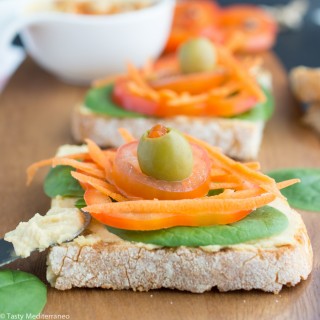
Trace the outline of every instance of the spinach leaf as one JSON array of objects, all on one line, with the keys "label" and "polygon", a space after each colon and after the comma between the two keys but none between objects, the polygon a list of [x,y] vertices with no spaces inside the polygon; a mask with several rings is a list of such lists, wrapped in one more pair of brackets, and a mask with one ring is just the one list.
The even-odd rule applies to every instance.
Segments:
[{"label": "spinach leaf", "polygon": [[117,105],[112,101],[112,94],[114,86],[113,84],[107,86],[99,88],[93,88],[89,90],[85,98],[85,106],[93,112],[117,118],[133,118],[144,117],[144,115],[135,112],[131,112],[123,109]]},{"label": "spinach leaf", "polygon": [[86,206],[86,203],[84,199],[82,198],[81,198],[77,200],[75,204],[75,206],[79,209],[81,209]]},{"label": "spinach leaf", "polygon": [[110,232],[115,234],[125,240],[158,245],[166,247],[170,247],[185,246],[192,247],[212,245],[230,245],[242,243],[253,240],[265,238],[278,234],[287,228],[288,224],[288,217],[273,207],[265,206],[254,211],[244,219],[229,225],[218,225],[199,227],[176,227],[152,231],[135,231],[125,230],[107,227]]},{"label": "spinach leaf", "polygon": [[209,196],[213,196],[221,194],[224,190],[225,189],[213,189],[209,190],[209,191],[207,195],[207,196],[211,197]]},{"label": "spinach leaf", "polygon": [[56,166],[55,168],[51,168],[44,182],[44,190],[45,194],[51,198],[53,198],[59,195],[65,197],[83,197],[84,191],[78,181],[71,176],[71,171],[75,170],[69,166]]},{"label": "spinach leaf", "polygon": [[[47,288],[36,276],[24,272],[12,270],[2,270],[0,273],[0,314],[4,315],[3,319],[12,319],[13,316],[23,315],[24,317],[28,314],[35,316],[39,314],[43,309],[47,300]],[[14,318],[18,320],[18,317]]]},{"label": "spinach leaf", "polygon": [[288,201],[291,206],[299,209],[320,212],[320,168],[289,168],[273,171],[268,173],[269,176],[273,178],[278,182],[289,179],[297,178],[301,179],[301,182],[281,190],[282,194],[286,197]]},{"label": "spinach leaf", "polygon": [[272,93],[269,89],[262,87],[263,90],[266,96],[266,101],[262,103],[258,103],[255,107],[246,112],[239,115],[237,115],[231,118],[252,121],[266,121],[270,119],[274,111],[274,99]]}]

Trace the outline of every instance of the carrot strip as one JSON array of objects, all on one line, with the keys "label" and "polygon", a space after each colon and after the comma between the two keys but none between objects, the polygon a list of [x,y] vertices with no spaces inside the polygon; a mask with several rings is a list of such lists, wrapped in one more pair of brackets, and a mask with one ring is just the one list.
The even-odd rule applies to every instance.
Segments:
[{"label": "carrot strip", "polygon": [[112,169],[114,161],[116,154],[116,152],[111,150],[106,150],[104,151],[103,151],[105,155],[106,159],[106,163],[107,163],[104,169],[105,169],[105,179],[106,179],[108,183],[112,183],[113,179],[112,178]]},{"label": "carrot strip", "polygon": [[185,95],[181,95],[176,98],[171,99],[168,103],[169,106],[179,106],[186,105],[194,103],[193,104],[206,102],[208,95],[207,93],[203,93],[205,94],[193,95],[195,96]]},{"label": "carrot strip", "polygon": [[237,182],[212,182],[209,184],[209,188],[213,190],[220,189],[234,189],[239,187],[239,183]]},{"label": "carrot strip", "polygon": [[261,169],[260,163],[258,162],[247,162],[242,164],[249,168],[256,171]]},{"label": "carrot strip", "polygon": [[99,166],[104,169],[106,165],[107,159],[106,155],[104,153],[101,149],[96,143],[89,139],[85,139],[85,141],[87,144],[90,156],[93,161],[94,162]]},{"label": "carrot strip", "polygon": [[136,141],[136,140],[128,130],[124,128],[118,128],[118,131],[124,141],[127,143],[131,142]]},{"label": "carrot strip", "polygon": [[103,180],[92,177],[81,173],[72,171],[71,174],[75,179],[82,183],[86,183],[106,195],[112,198],[117,201],[125,201],[128,199],[117,192],[118,190],[112,185],[108,183]]},{"label": "carrot strip", "polygon": [[153,60],[149,58],[143,66],[142,69],[142,71],[145,77],[147,78],[152,76],[154,72],[154,62]]},{"label": "carrot strip", "polygon": [[146,94],[152,98],[152,100],[157,101],[159,100],[159,96],[156,90],[155,90],[150,86],[147,83],[143,78],[140,73],[136,68],[135,66],[129,63],[128,66],[128,72],[129,78],[133,80],[140,88],[144,90]]},{"label": "carrot strip", "polygon": [[225,175],[215,176],[211,177],[211,181],[215,183],[219,183],[217,182],[224,183],[236,183],[238,185],[243,184],[247,181],[244,181],[238,177],[233,175],[234,174],[223,174]]},{"label": "carrot strip", "polygon": [[290,186],[297,183],[301,182],[301,180],[299,179],[291,179],[289,180],[284,181],[277,183],[277,185],[278,189],[282,189]]},{"label": "carrot strip", "polygon": [[[51,166],[53,161],[56,158],[52,158],[48,159],[42,160],[32,164],[28,167],[26,171],[27,173],[27,185],[30,185],[35,175],[38,170],[39,169],[46,166]],[[78,154],[74,154],[66,156],[65,157],[65,158],[81,160],[85,160],[88,158],[88,154],[86,153],[76,153]]]},{"label": "carrot strip", "polygon": [[206,149],[213,160],[215,162],[221,167],[227,171],[242,179],[248,180],[248,181],[258,185],[266,191],[273,193],[279,197],[283,198],[282,194],[281,194],[276,185],[275,180],[259,172],[253,170],[240,163],[233,160],[224,155],[214,147],[205,142],[186,134],[185,133],[186,138],[191,142],[195,143],[202,147]]},{"label": "carrot strip", "polygon": [[220,46],[216,48],[218,49],[219,60],[222,60],[223,63],[228,65],[233,72],[237,79],[241,81],[251,93],[255,95],[260,102],[265,102],[266,98],[263,92],[252,77],[245,69],[240,67],[238,63],[232,55],[228,50]]},{"label": "carrot strip", "polygon": [[92,82],[92,87],[96,88],[100,88],[108,85],[115,82],[117,79],[124,76],[123,74],[116,74],[118,75],[113,75],[105,77],[106,78],[98,79]]},{"label": "carrot strip", "polygon": [[218,212],[225,213],[236,212],[244,210],[252,210],[265,205],[273,201],[276,197],[274,194],[266,193],[258,196],[245,199],[221,199],[213,197],[208,197],[204,199],[168,200],[146,200],[128,201],[109,204],[95,205],[85,207],[83,210],[90,212],[99,213],[107,212],[111,214],[114,213],[134,213],[138,214],[155,213],[163,215],[174,213],[193,215],[197,215],[200,213],[213,213]]},{"label": "carrot strip", "polygon": [[264,191],[262,189],[258,188],[252,188],[254,189],[250,189],[235,191],[226,193],[222,193],[216,196],[217,198],[228,199],[244,199],[261,195]]},{"label": "carrot strip", "polygon": [[226,171],[221,168],[216,168],[216,167],[212,169],[211,168],[210,175],[211,177],[222,176],[226,175]]},{"label": "carrot strip", "polygon": [[67,165],[91,175],[103,179],[105,176],[104,171],[100,169],[93,163],[86,163],[77,161],[77,160],[65,158],[54,158],[52,164],[53,168],[54,167],[58,165]]}]

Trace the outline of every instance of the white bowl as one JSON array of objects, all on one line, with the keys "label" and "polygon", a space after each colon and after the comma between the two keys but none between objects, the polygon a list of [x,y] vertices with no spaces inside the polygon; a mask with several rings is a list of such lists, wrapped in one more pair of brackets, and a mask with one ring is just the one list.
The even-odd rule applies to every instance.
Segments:
[{"label": "white bowl", "polygon": [[98,16],[81,15],[53,12],[28,17],[28,22],[24,22],[21,32],[22,40],[29,55],[42,67],[65,81],[80,84],[86,84],[95,79],[125,71],[128,61],[140,67],[150,58],[157,58],[163,50],[170,31],[175,1],[171,0],[159,0],[149,7],[135,11],[112,15]]}]

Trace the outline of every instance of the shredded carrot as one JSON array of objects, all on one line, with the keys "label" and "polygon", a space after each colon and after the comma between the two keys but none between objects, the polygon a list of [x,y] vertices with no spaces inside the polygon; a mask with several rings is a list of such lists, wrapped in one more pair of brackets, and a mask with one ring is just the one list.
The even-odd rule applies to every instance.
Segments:
[{"label": "shredded carrot", "polygon": [[245,181],[236,176],[232,174],[223,174],[225,175],[215,176],[211,176],[211,181],[214,182],[222,182],[235,183],[239,185],[242,184],[243,184],[247,181]]},{"label": "shredded carrot", "polygon": [[117,75],[108,76],[104,78],[100,79],[98,79],[92,82],[92,87],[96,88],[100,88],[108,85],[113,83],[118,79],[121,77],[125,76],[121,74],[117,74]]},{"label": "shredded carrot", "polygon": [[101,149],[96,143],[89,139],[84,140],[87,144],[89,152],[89,154],[93,162],[94,162],[100,167],[103,169],[105,168],[106,164],[107,158],[105,154]]},{"label": "shredded carrot", "polygon": [[244,165],[252,170],[256,170],[254,171],[260,170],[261,167],[259,162],[247,162],[242,164],[244,164]]},{"label": "shredded carrot", "polygon": [[221,168],[219,168],[215,167],[211,169],[210,174],[211,177],[222,176],[226,175],[226,171]]},{"label": "shredded carrot", "polygon": [[54,158],[52,164],[53,168],[54,167],[58,165],[66,165],[82,171],[95,177],[102,178],[102,180],[105,176],[104,171],[99,168],[96,164],[92,163],[79,162],[79,161],[73,159],[63,158]]},{"label": "shredded carrot", "polygon": [[298,179],[291,179],[289,180],[284,181],[277,183],[277,185],[278,189],[282,189],[288,187],[292,185],[300,182],[302,180]]},{"label": "shredded carrot", "polygon": [[245,210],[252,210],[265,205],[273,201],[276,197],[274,194],[266,193],[261,195],[244,199],[221,199],[213,197],[208,197],[204,199],[168,200],[147,200],[127,201],[109,204],[95,205],[85,207],[82,209],[89,212],[100,213],[107,212],[111,214],[114,213],[130,213],[143,214],[152,213],[167,214],[176,213],[193,215],[197,215],[200,213],[213,213],[217,212],[222,213],[227,213]]},{"label": "shredded carrot", "polygon": [[88,184],[102,193],[112,198],[117,201],[121,202],[122,201],[126,201],[127,199],[119,193],[117,192],[118,190],[112,185],[108,183],[103,180],[92,177],[78,172],[77,172],[72,171],[71,174],[75,179],[82,183],[86,183]]},{"label": "shredded carrot", "polygon": [[235,92],[239,91],[240,90],[239,85],[239,83],[229,82],[228,84],[221,86],[218,87],[211,90],[210,91],[210,95],[218,96],[224,98],[230,95]]},{"label": "shredded carrot", "polygon": [[238,177],[247,180],[252,183],[258,185],[267,192],[271,192],[278,196],[283,198],[283,197],[277,187],[275,181],[271,178],[259,172],[253,170],[240,163],[233,160],[234,159],[229,158],[207,143],[189,135],[185,134],[185,135],[189,141],[197,144],[202,147],[206,149],[214,162],[225,170],[228,171]]},{"label": "shredded carrot", "polygon": [[119,128],[118,131],[120,134],[123,140],[127,143],[132,142],[138,140],[136,139],[132,136],[132,135],[127,129],[123,128]]},{"label": "shredded carrot", "polygon": [[[264,192],[261,188],[252,188],[254,189],[249,189],[237,191],[232,190],[228,189],[224,190],[224,192],[216,196],[218,198],[232,198],[237,199],[250,197],[254,196],[258,196]],[[277,183],[277,186],[279,190],[290,186],[299,182],[300,182],[300,179],[291,179],[289,180],[288,180]]]},{"label": "shredded carrot", "polygon": [[154,70],[154,61],[151,59],[147,59],[147,60],[142,69],[142,71],[144,75],[146,78],[151,77],[152,77]]},{"label": "shredded carrot", "polygon": [[239,183],[237,182],[212,182],[209,184],[209,188],[213,190],[220,189],[226,189],[224,188],[231,189],[231,188],[235,189],[239,188]]},{"label": "shredded carrot", "polygon": [[257,97],[258,101],[263,102],[266,100],[265,94],[263,92],[256,82],[252,77],[245,69],[240,67],[239,63],[237,62],[233,56],[227,49],[220,46],[217,46],[218,54],[219,58],[223,63],[229,66],[233,73],[236,77],[239,80],[246,86],[249,91]]},{"label": "shredded carrot", "polygon": [[174,99],[178,97],[178,95],[175,91],[167,89],[162,89],[158,91],[159,96],[165,100],[167,100]]},{"label": "shredded carrot", "polygon": [[145,93],[151,97],[154,101],[158,101],[159,100],[159,96],[156,90],[155,90],[150,86],[148,84],[143,78],[140,73],[139,70],[137,70],[135,66],[129,63],[128,66],[128,74],[129,78],[133,80],[140,88],[144,90]]},{"label": "shredded carrot", "polygon": [[112,178],[112,169],[114,161],[116,155],[116,151],[110,150],[106,150],[104,151],[103,151],[106,157],[107,164],[106,165],[104,169],[105,169],[105,179],[110,183],[112,183],[113,179]]},{"label": "shredded carrot", "polygon": [[254,189],[249,189],[237,191],[232,190],[230,193],[231,190],[230,189],[226,189],[229,190],[229,191],[225,193],[222,193],[216,196],[216,198],[228,199],[244,199],[249,197],[253,197],[261,195],[264,191],[262,189],[258,188],[252,188]]},{"label": "shredded carrot", "polygon": [[[40,168],[48,166],[51,166],[54,159],[57,159],[55,158],[49,158],[51,159],[47,159],[36,162],[30,165],[27,169],[27,185],[30,185],[36,173]],[[81,160],[85,160],[88,159],[88,154],[86,153],[76,153],[78,154],[74,154],[63,157],[65,158]]]},{"label": "shredded carrot", "polygon": [[196,95],[190,96],[192,95],[181,95],[176,98],[172,99],[168,102],[168,106],[179,106],[191,104],[203,103],[207,101],[208,95],[207,93],[203,93],[203,94]]}]

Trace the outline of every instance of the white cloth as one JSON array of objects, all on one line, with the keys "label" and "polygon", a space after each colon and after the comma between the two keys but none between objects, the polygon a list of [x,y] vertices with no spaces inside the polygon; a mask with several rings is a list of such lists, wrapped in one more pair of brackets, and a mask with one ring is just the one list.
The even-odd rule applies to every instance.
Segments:
[{"label": "white cloth", "polygon": [[[11,76],[25,58],[25,53],[23,49],[19,47],[13,46],[10,42],[0,46],[0,93],[5,86],[5,85]],[[0,0],[0,41],[5,33],[5,31],[8,26],[13,20],[15,15],[15,11],[17,3],[13,0]]]}]

